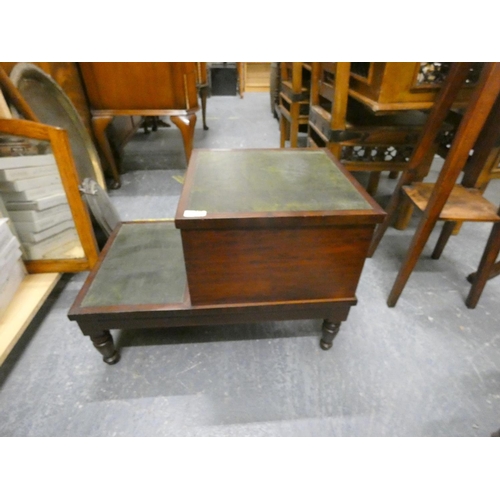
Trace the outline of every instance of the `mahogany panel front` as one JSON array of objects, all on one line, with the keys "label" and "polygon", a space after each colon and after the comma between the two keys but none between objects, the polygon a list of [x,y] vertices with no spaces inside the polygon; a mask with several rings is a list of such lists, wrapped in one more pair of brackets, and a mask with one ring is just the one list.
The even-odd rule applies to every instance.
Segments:
[{"label": "mahogany panel front", "polygon": [[267,150],[195,151],[189,166],[176,217],[176,225],[181,231],[189,290],[192,304],[219,304],[348,298],[354,296],[375,225],[384,218],[385,214],[327,150]]}]

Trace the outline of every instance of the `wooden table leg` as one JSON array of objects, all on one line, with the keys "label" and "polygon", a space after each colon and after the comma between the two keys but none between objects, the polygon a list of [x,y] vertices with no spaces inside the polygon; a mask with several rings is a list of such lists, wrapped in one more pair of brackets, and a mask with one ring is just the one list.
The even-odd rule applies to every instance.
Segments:
[{"label": "wooden table leg", "polygon": [[196,121],[196,114],[190,114],[188,115],[174,115],[170,117],[172,122],[178,127],[182,135],[184,146],[187,162],[189,162],[190,156],[193,148],[194,132]]},{"label": "wooden table leg", "polygon": [[92,342],[95,348],[102,354],[104,362],[110,365],[116,364],[120,359],[120,355],[116,349],[114,343],[112,336],[108,330],[101,331],[97,334],[90,336]]},{"label": "wooden table leg", "polygon": [[92,116],[92,125],[97,142],[102,154],[108,165],[111,174],[113,178],[113,182],[108,186],[112,189],[118,189],[121,185],[120,177],[117,165],[106,134],[106,129],[114,117],[107,114],[107,116]]},{"label": "wooden table leg", "polygon": [[341,324],[340,322],[334,323],[325,318],[322,327],[322,336],[320,342],[320,347],[324,350],[328,350],[332,347],[334,338],[335,338],[339,331]]}]

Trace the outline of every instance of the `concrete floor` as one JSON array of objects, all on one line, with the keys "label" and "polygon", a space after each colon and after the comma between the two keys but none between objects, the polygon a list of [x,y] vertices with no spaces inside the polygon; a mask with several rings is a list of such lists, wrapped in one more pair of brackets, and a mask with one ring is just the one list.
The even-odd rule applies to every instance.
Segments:
[{"label": "concrete floor", "polygon": [[[65,275],[0,369],[0,436],[487,436],[500,426],[500,316],[497,309],[500,299],[500,277],[488,283],[476,310],[467,310],[464,301],[470,286],[465,278],[477,265],[491,226],[486,224],[466,224],[458,236],[452,238],[439,262],[429,258],[439,231],[435,231],[395,309],[386,307],[386,299],[416,226],[416,218],[406,231],[388,230],[374,258],[367,260],[357,292],[359,302],[341,328],[331,351],[323,352],[318,345],[321,321],[294,321],[149,331],[113,331],[123,357],[115,367],[104,364],[90,342],[66,316],[87,274]],[[186,167],[179,131],[174,126],[146,135],[140,130],[124,151],[122,189],[109,193],[123,220],[173,217],[182,185],[179,181]],[[247,94],[243,97],[211,97],[207,106],[209,131],[202,130],[200,115],[194,136],[196,148],[274,148],[279,146],[278,124],[270,112],[269,94]],[[396,183],[385,175],[376,199],[384,206]],[[494,180],[486,194],[496,204],[500,199],[500,185]]]}]

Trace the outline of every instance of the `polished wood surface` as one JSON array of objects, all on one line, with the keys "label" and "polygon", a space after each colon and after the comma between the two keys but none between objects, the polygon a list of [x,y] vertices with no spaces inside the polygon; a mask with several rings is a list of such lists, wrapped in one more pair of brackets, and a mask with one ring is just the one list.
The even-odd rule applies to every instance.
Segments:
[{"label": "polished wood surface", "polygon": [[91,108],[93,130],[102,155],[113,178],[112,188],[120,188],[120,171],[113,153],[106,131],[113,118],[117,116],[159,116],[168,115],[179,129],[182,135],[187,162],[192,150],[196,112],[199,108],[198,103],[197,73],[196,63],[187,62],[171,63],[137,63],[121,62],[117,63],[85,62],[79,64]]},{"label": "polished wood surface", "polygon": [[317,227],[292,229],[205,230],[182,230],[182,238],[192,304],[229,304],[233,303],[340,299],[354,296],[374,227],[364,226]]},{"label": "polished wood surface", "polygon": [[193,304],[211,304],[277,301],[324,300],[354,295],[375,224],[384,218],[385,214],[327,150],[295,149],[257,150],[195,151],[190,162],[176,216],[176,225],[181,231],[191,300]]},{"label": "polished wood surface", "polygon": [[196,86],[196,70],[195,63],[145,63],[111,62],[107,63],[95,62],[80,62],[79,66],[85,85],[92,112],[109,110],[114,112],[125,111],[129,114],[145,114],[142,110],[163,110],[191,112],[198,111],[198,104]]},{"label": "polished wood surface", "polygon": [[[107,364],[114,364],[120,359],[109,330],[113,329],[156,328],[285,320],[318,318],[323,320],[321,344],[322,349],[329,349],[342,321],[346,320],[351,306],[357,304],[354,296],[326,300],[310,301],[305,300],[293,301],[252,302],[220,305],[193,305],[185,281],[181,244],[178,232],[171,221],[140,221],[120,224],[110,237],[96,265],[89,275],[68,314],[69,319],[77,321],[83,334],[88,336]],[[144,260],[142,252],[135,254],[125,249],[134,247],[146,249],[148,258]],[[147,281],[149,286],[146,291],[140,286]],[[99,301],[102,295],[106,296],[106,302]],[[184,282],[184,293],[179,294]],[[148,244],[150,240],[157,243]]]},{"label": "polished wood surface", "polygon": [[[359,67],[363,67],[363,71],[356,71],[355,67],[350,73],[350,80],[349,95],[362,103],[376,113],[382,113],[409,110],[423,110],[431,108],[442,85],[441,81],[436,78],[435,82],[429,81],[419,81],[419,77],[426,77],[421,71],[424,63],[416,62],[372,62],[370,63],[354,63]],[[471,83],[460,90],[457,95],[455,105],[459,107],[464,107],[470,98],[474,85]],[[426,64],[432,67],[432,62]]]}]

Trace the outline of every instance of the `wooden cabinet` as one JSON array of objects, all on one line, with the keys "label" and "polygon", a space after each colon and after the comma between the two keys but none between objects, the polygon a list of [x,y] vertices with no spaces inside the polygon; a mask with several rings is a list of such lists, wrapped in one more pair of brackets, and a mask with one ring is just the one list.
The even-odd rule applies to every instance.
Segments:
[{"label": "wooden cabinet", "polygon": [[[362,103],[376,113],[397,111],[414,109],[419,110],[431,108],[438,92],[449,71],[451,63],[441,62],[351,62],[349,95]],[[457,106],[463,107],[468,101],[481,69],[481,63],[476,63],[472,69],[466,86],[457,97]]]},{"label": "wooden cabinet", "polygon": [[243,65],[243,92],[269,92],[270,88],[270,84],[271,62],[245,62],[239,64]]},{"label": "wooden cabinet", "polygon": [[189,159],[193,144],[194,130],[196,119],[196,112],[199,108],[196,63],[185,62],[171,63],[162,62],[146,63],[112,62],[114,63],[87,62],[79,64],[91,110],[93,130],[102,156],[105,160],[114,180],[112,187],[120,187],[120,171],[111,147],[106,131],[115,116],[155,116],[168,115],[181,132],[187,159]]}]

